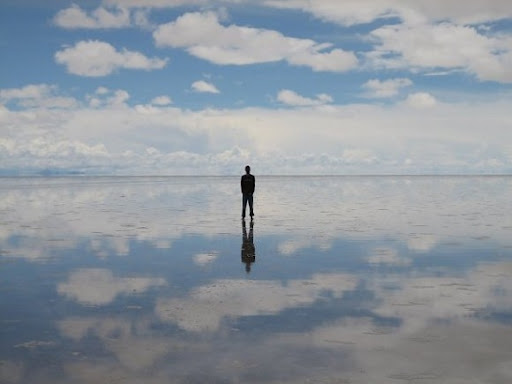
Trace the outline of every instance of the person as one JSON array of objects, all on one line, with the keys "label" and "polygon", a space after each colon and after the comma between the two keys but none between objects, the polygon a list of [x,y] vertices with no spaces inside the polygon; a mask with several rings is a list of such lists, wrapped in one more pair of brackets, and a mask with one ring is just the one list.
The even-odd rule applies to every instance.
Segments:
[{"label": "person", "polygon": [[253,206],[253,194],[255,190],[255,178],[250,172],[250,167],[248,164],[245,168],[246,174],[241,177],[241,191],[243,196],[242,205],[242,218],[245,218],[246,213],[246,209],[247,203],[249,204],[251,221],[254,215]]}]

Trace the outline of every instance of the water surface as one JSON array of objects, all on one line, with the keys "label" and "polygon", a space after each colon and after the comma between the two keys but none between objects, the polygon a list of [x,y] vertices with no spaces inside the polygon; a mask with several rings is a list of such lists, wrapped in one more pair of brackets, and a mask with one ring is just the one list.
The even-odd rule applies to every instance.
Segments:
[{"label": "water surface", "polygon": [[511,383],[512,375],[512,177],[257,177],[254,222],[240,220],[241,202],[238,177],[1,178],[0,189],[0,383],[430,383]]}]

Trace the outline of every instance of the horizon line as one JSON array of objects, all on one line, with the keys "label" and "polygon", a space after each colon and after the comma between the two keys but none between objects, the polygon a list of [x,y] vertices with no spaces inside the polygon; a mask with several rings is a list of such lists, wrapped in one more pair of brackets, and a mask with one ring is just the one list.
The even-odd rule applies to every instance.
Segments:
[{"label": "horizon line", "polygon": [[[165,177],[237,177],[243,174],[242,172],[239,174],[150,174],[146,175],[140,174],[93,174],[72,172],[66,173],[24,173],[0,174],[0,178],[80,178],[95,177],[99,178],[114,177],[138,178]],[[315,174],[305,173],[303,174],[253,174],[259,177],[472,177],[481,177],[485,176],[490,177],[497,177],[512,176],[512,173],[370,173],[348,174]]]}]

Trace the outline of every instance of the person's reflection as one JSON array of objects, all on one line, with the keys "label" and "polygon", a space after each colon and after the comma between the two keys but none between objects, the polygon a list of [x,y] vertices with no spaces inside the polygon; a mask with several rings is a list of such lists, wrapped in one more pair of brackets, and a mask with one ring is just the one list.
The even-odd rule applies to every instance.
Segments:
[{"label": "person's reflection", "polygon": [[244,219],[242,221],[243,240],[241,248],[241,261],[246,264],[245,268],[246,272],[250,273],[251,268],[251,264],[255,262],[256,255],[255,254],[255,249],[253,235],[253,231],[254,223],[251,218],[250,224],[249,235],[247,235],[246,223]]}]

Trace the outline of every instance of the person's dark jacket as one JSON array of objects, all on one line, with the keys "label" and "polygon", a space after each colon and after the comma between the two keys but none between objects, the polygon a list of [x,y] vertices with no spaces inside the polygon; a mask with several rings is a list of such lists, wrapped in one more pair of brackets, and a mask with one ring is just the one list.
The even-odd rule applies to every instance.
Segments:
[{"label": "person's dark jacket", "polygon": [[242,194],[253,194],[255,189],[255,177],[251,174],[246,174],[241,177],[241,190]]}]

